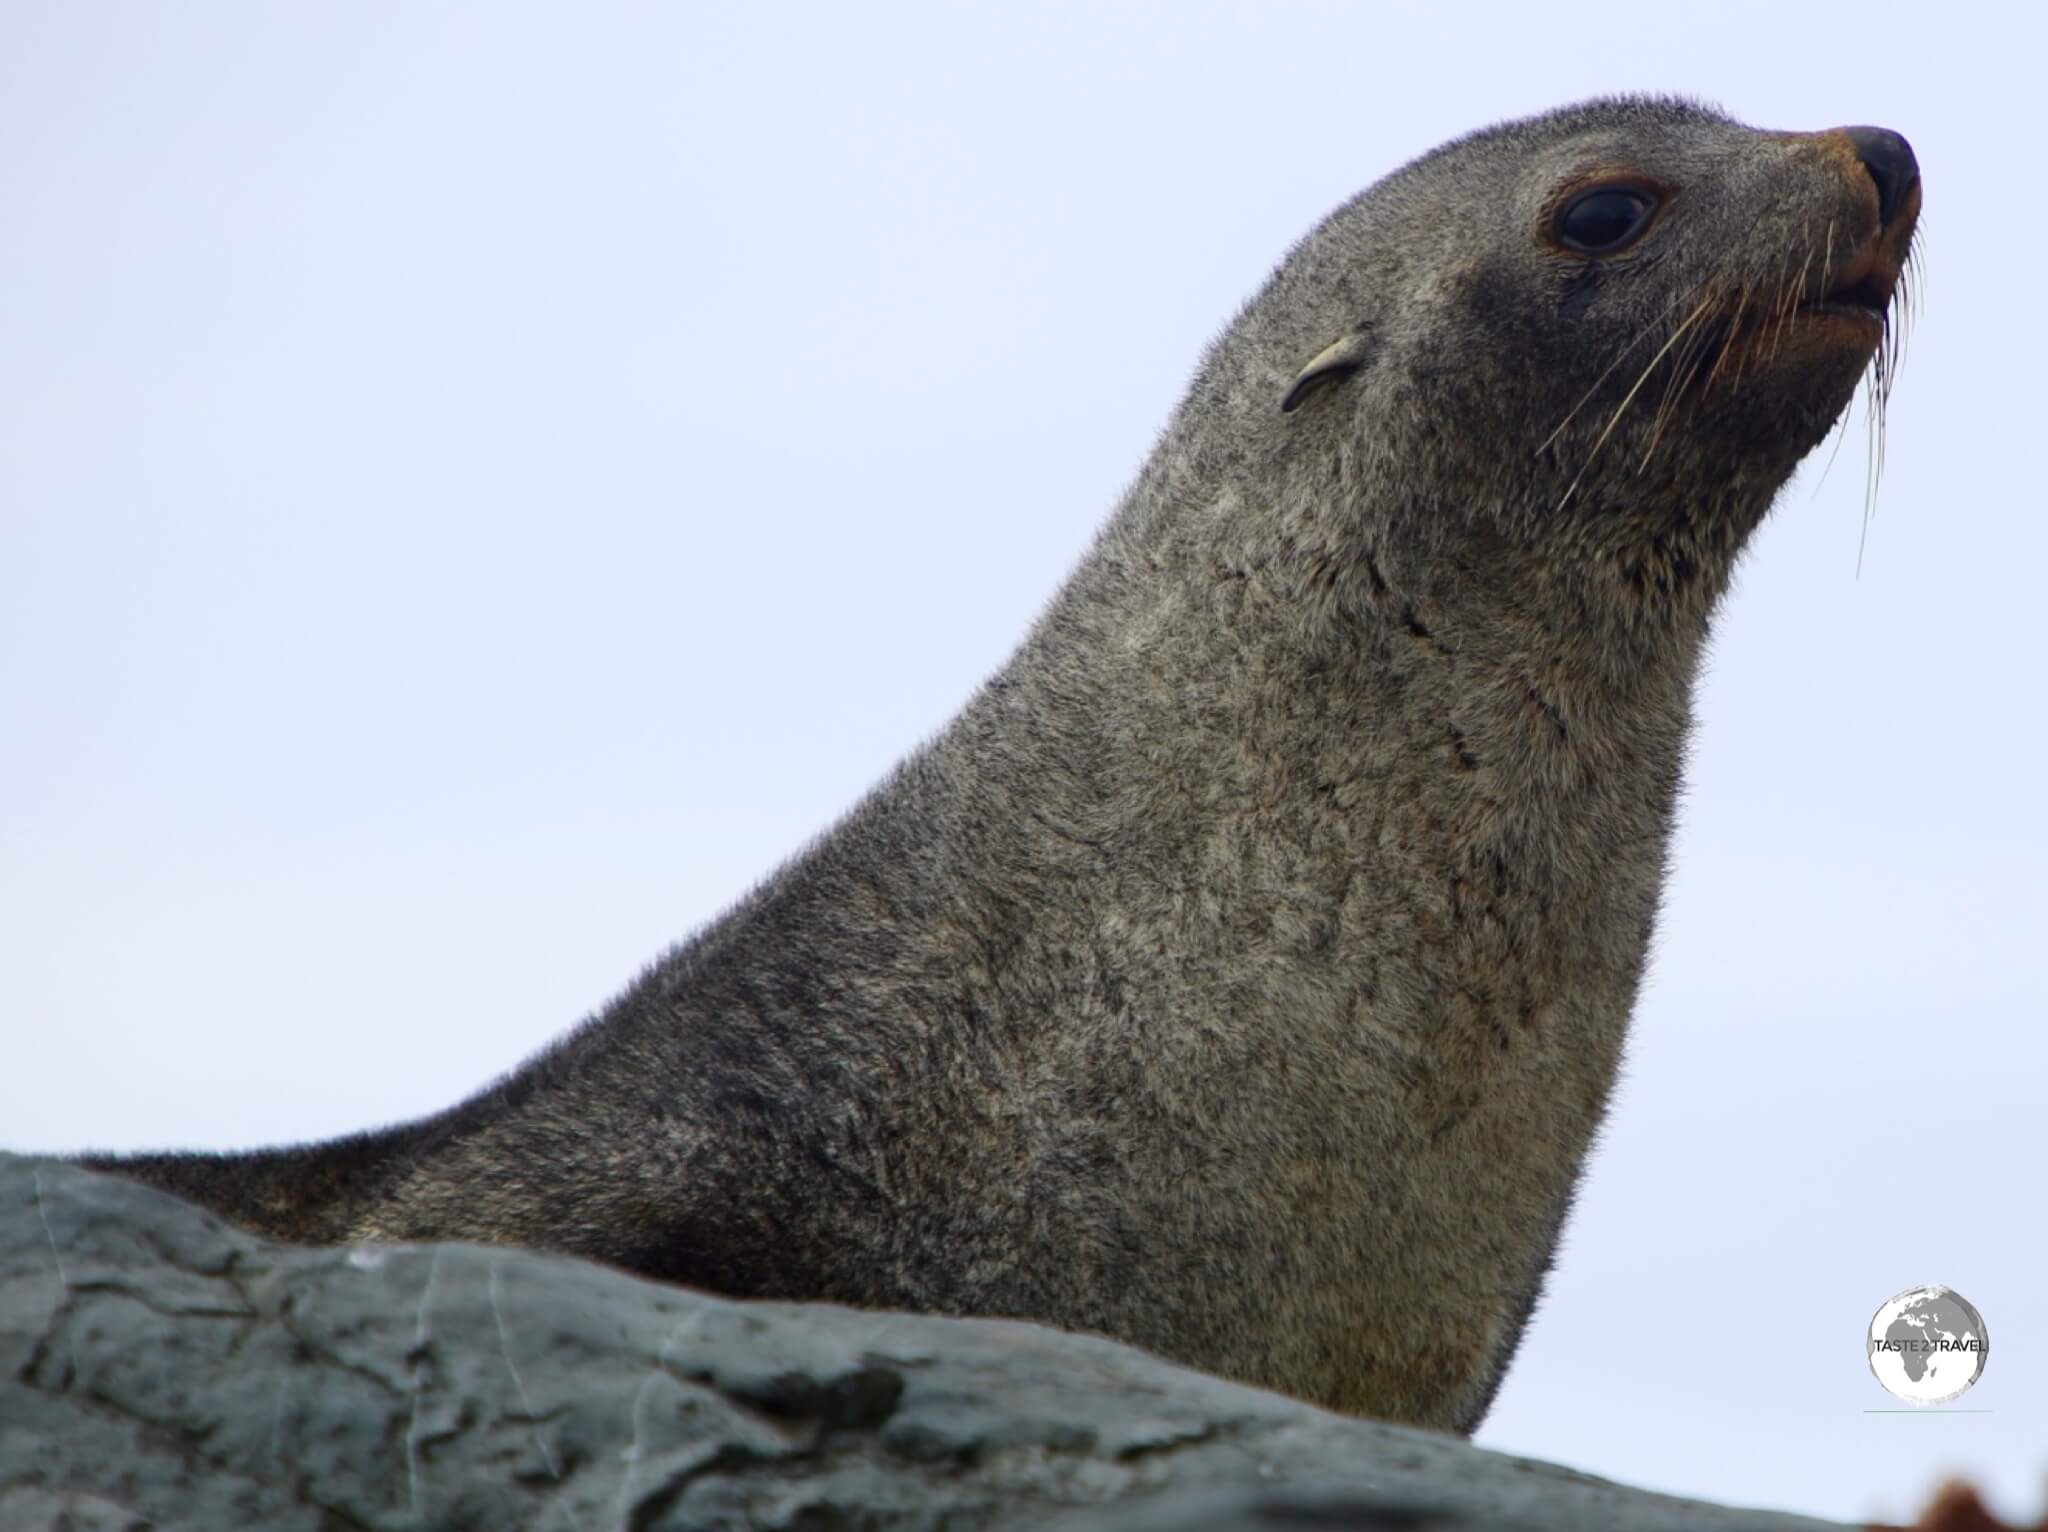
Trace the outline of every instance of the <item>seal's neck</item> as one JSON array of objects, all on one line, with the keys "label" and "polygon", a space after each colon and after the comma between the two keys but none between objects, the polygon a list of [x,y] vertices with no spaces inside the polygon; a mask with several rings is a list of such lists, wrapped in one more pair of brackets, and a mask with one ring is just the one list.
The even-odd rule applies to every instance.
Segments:
[{"label": "seal's neck", "polygon": [[1709,610],[1726,579],[1692,566],[1667,593],[1620,562],[1593,577],[1561,560],[1558,538],[1510,533],[1490,519],[1444,515],[1422,532],[1392,514],[1289,519],[1221,490],[1196,501],[1158,480],[1143,482],[1014,660],[938,746],[935,768],[977,802],[976,820],[1047,828],[1010,843],[1026,861],[1111,863],[1197,881],[1216,846],[1296,833],[1331,857],[1351,856],[1389,828],[1367,822],[1399,802],[1413,859],[1459,869],[1480,860],[1507,865],[1532,889],[1567,899],[1578,882],[1618,873],[1653,901],[1679,779],[1693,683]]}]

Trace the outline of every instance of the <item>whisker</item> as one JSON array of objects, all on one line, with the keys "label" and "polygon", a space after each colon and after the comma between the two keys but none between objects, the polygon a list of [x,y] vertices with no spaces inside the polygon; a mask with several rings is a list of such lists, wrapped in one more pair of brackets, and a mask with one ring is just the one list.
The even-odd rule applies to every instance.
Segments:
[{"label": "whisker", "polygon": [[[1730,325],[1729,339],[1708,375],[1705,386],[1710,389],[1732,351],[1737,349],[1736,342],[1739,336],[1739,329],[1742,313],[1750,296],[1750,289],[1746,286],[1739,291],[1736,309]],[[1740,366],[1739,361],[1737,371],[1739,375]]]},{"label": "whisker", "polygon": [[1797,309],[1799,296],[1804,291],[1807,271],[1811,269],[1813,252],[1810,247],[1806,257],[1802,262],[1797,275],[1782,301],[1770,347],[1770,360],[1775,360],[1782,346],[1783,338]]},{"label": "whisker", "polygon": [[1837,419],[1830,433],[1833,441],[1826,464],[1814,487],[1813,496],[1817,498],[1831,472],[1839,453],[1840,448],[1847,435],[1850,412],[1845,410]]},{"label": "whisker", "polygon": [[1894,292],[1893,306],[1884,317],[1884,326],[1866,378],[1866,410],[1867,456],[1864,512],[1860,528],[1856,570],[1860,577],[1884,469],[1888,439],[1888,406],[1907,338],[1920,309],[1920,286],[1925,274],[1920,264],[1920,240],[1917,228],[1909,241]]},{"label": "whisker", "polygon": [[[1539,456],[1558,438],[1580,411],[1598,392],[1600,388],[1628,356],[1633,349],[1652,334],[1656,326],[1652,324],[1645,326],[1621,349],[1580,399],[1538,447],[1535,455]],[[1679,300],[1674,299],[1659,317],[1660,321],[1677,308]]]},{"label": "whisker", "polygon": [[1557,507],[1561,511],[1571,498],[1587,470],[1657,365],[1684,336],[1712,302],[1713,294],[1709,293],[1693,310],[1646,365],[1643,371],[1619,404],[1589,451],[1585,461],[1567,488]]},{"label": "whisker", "polygon": [[1882,477],[1885,453],[1887,403],[1892,380],[1892,360],[1889,353],[1890,327],[1888,321],[1885,333],[1881,338],[1870,370],[1866,400],[1867,459],[1865,505],[1860,531],[1856,573],[1860,576],[1870,525],[1874,517],[1878,486]]},{"label": "whisker", "polygon": [[[1675,412],[1676,406],[1697,379],[1713,329],[1712,325],[1699,325],[1673,362],[1670,380],[1652,422],[1648,443],[1636,469],[1638,475],[1646,468]],[[1706,386],[1710,387],[1715,373],[1725,360],[1750,292],[1747,284],[1735,287],[1735,305],[1725,333],[1728,339],[1722,346],[1708,375]],[[1726,287],[1717,277],[1707,284],[1712,308],[1719,309],[1726,304]]]}]

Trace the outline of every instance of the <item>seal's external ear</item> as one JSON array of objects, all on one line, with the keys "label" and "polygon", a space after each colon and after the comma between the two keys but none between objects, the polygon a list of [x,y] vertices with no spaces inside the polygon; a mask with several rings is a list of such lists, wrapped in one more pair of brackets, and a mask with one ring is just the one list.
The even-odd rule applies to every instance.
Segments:
[{"label": "seal's external ear", "polygon": [[1308,397],[1323,387],[1338,382],[1359,370],[1369,362],[1376,348],[1376,342],[1370,329],[1361,329],[1341,338],[1315,355],[1297,375],[1280,404],[1282,413],[1292,412]]}]

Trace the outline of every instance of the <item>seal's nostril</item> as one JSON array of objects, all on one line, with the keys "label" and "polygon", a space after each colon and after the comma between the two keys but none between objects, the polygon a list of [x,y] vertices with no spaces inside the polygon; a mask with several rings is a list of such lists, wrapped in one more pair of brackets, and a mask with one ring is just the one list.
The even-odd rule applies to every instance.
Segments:
[{"label": "seal's nostril", "polygon": [[1878,127],[1858,126],[1843,129],[1878,190],[1881,225],[1889,226],[1919,178],[1917,161],[1908,142],[1896,132]]}]

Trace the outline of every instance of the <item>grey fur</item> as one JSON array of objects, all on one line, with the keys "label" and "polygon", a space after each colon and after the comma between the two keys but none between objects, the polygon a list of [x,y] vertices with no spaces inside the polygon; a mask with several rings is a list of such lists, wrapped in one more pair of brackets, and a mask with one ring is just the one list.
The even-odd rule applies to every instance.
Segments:
[{"label": "grey fur", "polygon": [[[1531,1312],[1614,1076],[1656,912],[1701,643],[1738,552],[1801,457],[1822,440],[1880,345],[1871,325],[1790,313],[1860,275],[1891,295],[1919,202],[1880,230],[1874,186],[1841,135],[1762,134],[1682,101],[1603,100],[1473,135],[1418,160],[1341,208],[1299,245],[1211,349],[1163,439],[1085,561],[1011,660],[951,724],[814,847],[656,965],[594,1019],[473,1100],[421,1122],[300,1150],[96,1160],[192,1197],[260,1230],[307,1240],[464,1238],[561,1249],[727,1292],[1050,1320],[1345,1410],[1467,1431],[1483,1416]],[[1623,171],[1664,188],[1660,216],[1640,244],[1602,260],[1544,243],[1559,198],[1589,176]]]}]

